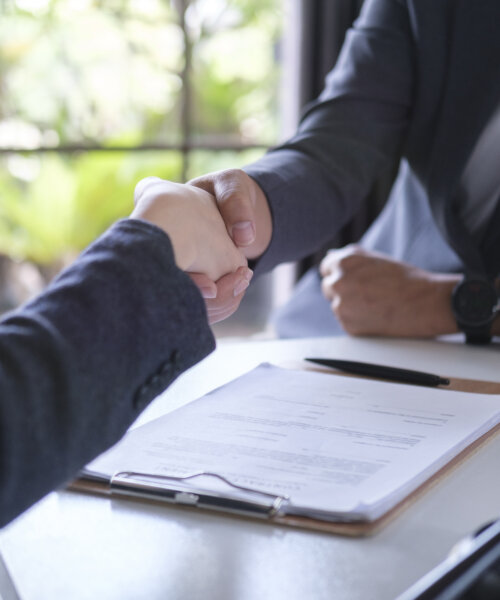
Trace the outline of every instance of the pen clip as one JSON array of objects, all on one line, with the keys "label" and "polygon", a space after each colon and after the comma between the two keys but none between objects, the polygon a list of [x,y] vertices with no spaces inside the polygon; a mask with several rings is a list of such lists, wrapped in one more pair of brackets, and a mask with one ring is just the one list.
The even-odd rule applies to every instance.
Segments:
[{"label": "pen clip", "polygon": [[[110,486],[112,495],[132,496],[159,500],[181,505],[218,510],[240,514],[272,518],[280,513],[283,507],[289,500],[289,496],[275,494],[242,486],[234,483],[220,474],[202,471],[183,476],[177,476],[129,471],[122,471],[114,474],[111,479]],[[250,500],[246,498],[236,497],[226,493],[195,488],[183,484],[188,480],[204,476],[218,479],[231,488],[260,498]],[[174,483],[181,484],[176,486],[168,485]]]}]

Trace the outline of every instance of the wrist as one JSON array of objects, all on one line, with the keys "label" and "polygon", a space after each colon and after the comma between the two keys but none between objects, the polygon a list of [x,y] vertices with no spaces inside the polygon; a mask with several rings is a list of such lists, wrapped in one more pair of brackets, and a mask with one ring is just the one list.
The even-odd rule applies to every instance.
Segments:
[{"label": "wrist", "polygon": [[461,279],[460,275],[437,274],[431,274],[430,281],[432,288],[431,300],[432,304],[431,310],[432,314],[431,321],[431,332],[432,337],[436,337],[440,335],[444,335],[458,333],[459,329],[452,309],[452,295],[455,287]]},{"label": "wrist", "polygon": [[465,341],[469,344],[481,345],[488,344],[491,340],[496,313],[498,312],[498,293],[495,283],[482,274],[469,274],[463,276],[461,280],[454,290],[452,297],[452,306],[458,327],[465,334]]}]

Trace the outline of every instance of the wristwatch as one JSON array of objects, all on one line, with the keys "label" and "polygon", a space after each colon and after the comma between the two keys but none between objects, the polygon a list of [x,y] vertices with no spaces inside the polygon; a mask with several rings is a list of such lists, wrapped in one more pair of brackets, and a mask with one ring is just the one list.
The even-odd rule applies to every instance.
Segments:
[{"label": "wristwatch", "polygon": [[466,343],[473,344],[488,344],[491,340],[491,327],[498,308],[498,296],[494,284],[486,279],[464,277],[454,289],[452,295],[452,309],[459,329],[465,333]]}]

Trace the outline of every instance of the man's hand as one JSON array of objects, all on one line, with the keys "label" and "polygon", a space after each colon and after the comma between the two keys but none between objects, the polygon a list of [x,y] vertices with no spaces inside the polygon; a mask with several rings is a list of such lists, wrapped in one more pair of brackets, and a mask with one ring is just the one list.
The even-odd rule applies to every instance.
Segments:
[{"label": "man's hand", "polygon": [[272,222],[271,215],[266,197],[259,185],[243,171],[238,169],[231,169],[210,174],[191,180],[188,185],[203,189],[215,197],[221,215],[224,221],[229,235],[247,258],[252,259],[258,258],[267,248],[271,239],[272,231]]},{"label": "man's hand", "polygon": [[414,337],[423,338],[457,332],[457,326],[451,310],[451,292],[461,276],[431,273],[404,263],[393,260],[379,253],[367,252],[353,244],[342,249],[330,251],[320,265],[323,295],[331,302],[332,309],[345,331],[352,335],[374,335],[398,337]]},{"label": "man's hand", "polygon": [[163,229],[169,236],[173,247],[177,266],[186,271],[205,274],[210,280],[215,281],[227,274],[235,271],[241,266],[246,267],[247,260],[235,246],[228,234],[223,220],[212,195],[196,187],[174,183],[151,177],[140,181],[135,190],[135,201],[136,205],[131,217],[150,221]]}]

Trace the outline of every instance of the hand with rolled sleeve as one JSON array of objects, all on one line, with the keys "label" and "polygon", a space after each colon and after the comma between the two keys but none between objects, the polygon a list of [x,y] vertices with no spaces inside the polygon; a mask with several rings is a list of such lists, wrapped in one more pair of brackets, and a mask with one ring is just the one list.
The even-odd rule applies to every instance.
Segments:
[{"label": "hand with rolled sleeve", "polygon": [[451,295],[454,287],[460,279],[460,275],[432,273],[403,262],[397,261],[381,253],[367,251],[354,244],[340,249],[329,251],[321,263],[320,268],[323,295],[330,303],[333,312],[346,332],[352,335],[428,338],[457,332],[457,326],[451,310]]}]

